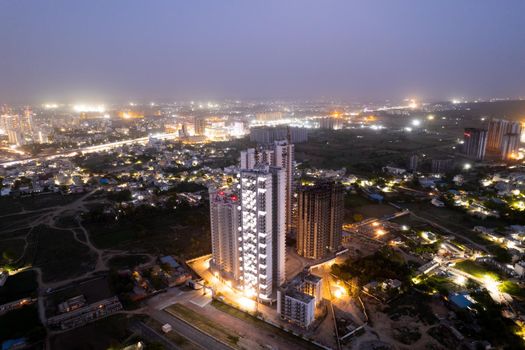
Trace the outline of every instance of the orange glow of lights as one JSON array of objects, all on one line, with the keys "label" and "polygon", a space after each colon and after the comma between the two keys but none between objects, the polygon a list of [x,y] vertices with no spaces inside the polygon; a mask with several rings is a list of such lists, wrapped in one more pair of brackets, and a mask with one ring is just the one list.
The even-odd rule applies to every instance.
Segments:
[{"label": "orange glow of lights", "polygon": [[387,232],[382,229],[377,229],[375,232],[377,236],[382,236],[386,234],[386,233]]}]

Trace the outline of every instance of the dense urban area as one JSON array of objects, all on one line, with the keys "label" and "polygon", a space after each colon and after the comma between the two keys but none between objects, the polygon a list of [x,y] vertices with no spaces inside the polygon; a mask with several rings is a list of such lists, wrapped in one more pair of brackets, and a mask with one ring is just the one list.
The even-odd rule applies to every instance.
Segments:
[{"label": "dense urban area", "polygon": [[0,113],[0,341],[3,349],[365,349],[525,349],[525,100],[495,100],[426,102],[409,99],[397,103],[351,104],[334,101],[241,101],[131,102],[119,105],[85,104],[1,105]]}]

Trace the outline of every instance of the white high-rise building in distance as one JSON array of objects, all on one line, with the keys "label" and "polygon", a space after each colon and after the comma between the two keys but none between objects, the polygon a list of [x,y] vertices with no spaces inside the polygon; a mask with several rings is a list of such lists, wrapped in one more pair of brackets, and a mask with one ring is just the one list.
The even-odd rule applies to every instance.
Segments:
[{"label": "white high-rise building in distance", "polygon": [[255,295],[259,300],[266,301],[274,299],[278,287],[285,282],[285,223],[286,218],[285,211],[285,173],[282,168],[260,164],[256,164],[253,169],[242,169],[240,173],[241,221],[242,242],[240,250],[241,254],[243,277],[243,285],[246,295],[251,296]]}]

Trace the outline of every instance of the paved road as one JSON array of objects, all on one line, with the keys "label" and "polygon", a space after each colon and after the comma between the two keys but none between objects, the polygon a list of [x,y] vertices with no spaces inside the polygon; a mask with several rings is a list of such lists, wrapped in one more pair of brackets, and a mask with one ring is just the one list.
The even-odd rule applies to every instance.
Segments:
[{"label": "paved road", "polygon": [[156,320],[164,324],[168,323],[172,326],[173,330],[187,338],[194,343],[204,349],[225,350],[231,350],[232,348],[220,342],[214,338],[204,333],[192,326],[170,314],[164,311],[156,310],[150,310],[149,315]]},{"label": "paved road", "polygon": [[145,338],[152,342],[156,342],[162,344],[163,347],[168,350],[181,350],[181,348],[169,340],[164,336],[152,328],[141,322],[137,320],[130,328],[134,331],[138,332]]},{"label": "paved road", "polygon": [[[37,157],[31,158],[25,158],[17,160],[9,161],[0,163],[0,167],[6,167],[36,161],[48,160],[56,158],[68,157],[72,157],[80,154],[96,152],[113,148],[118,147],[129,144],[140,143],[144,143],[149,140],[150,136],[133,139],[118,141],[105,144],[96,145],[79,148],[70,150],[60,153]],[[162,139],[177,139],[179,134],[171,133],[162,133],[155,135],[155,138]]]}]

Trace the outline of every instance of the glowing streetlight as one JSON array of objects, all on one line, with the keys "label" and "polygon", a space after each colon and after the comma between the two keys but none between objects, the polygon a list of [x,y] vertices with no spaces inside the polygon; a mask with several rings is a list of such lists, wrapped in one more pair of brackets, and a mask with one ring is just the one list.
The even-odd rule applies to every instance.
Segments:
[{"label": "glowing streetlight", "polygon": [[466,279],[464,276],[459,275],[455,278],[454,282],[459,285],[462,286],[464,286],[465,285],[467,280]]},{"label": "glowing streetlight", "polygon": [[344,295],[344,290],[343,288],[338,286],[335,290],[334,292],[334,296],[338,299],[342,298]]},{"label": "glowing streetlight", "polygon": [[256,308],[256,301],[253,300],[243,296],[241,296],[237,301],[238,305],[243,309],[249,311],[254,311]]},{"label": "glowing streetlight", "polygon": [[413,126],[417,127],[421,125],[421,121],[417,119],[415,119],[411,121],[412,126]]},{"label": "glowing streetlight", "polygon": [[483,283],[486,289],[491,293],[499,293],[499,287],[498,289],[499,283],[499,282],[495,280],[492,276],[488,275],[484,275],[483,279]]},{"label": "glowing streetlight", "polygon": [[382,236],[386,234],[386,233],[387,232],[382,229],[377,229],[375,232],[378,237]]},{"label": "glowing streetlight", "polygon": [[465,169],[463,170],[467,170],[471,169],[471,164],[467,163],[465,164],[464,164],[463,168]]}]

